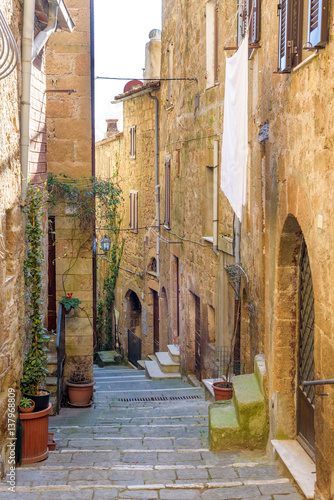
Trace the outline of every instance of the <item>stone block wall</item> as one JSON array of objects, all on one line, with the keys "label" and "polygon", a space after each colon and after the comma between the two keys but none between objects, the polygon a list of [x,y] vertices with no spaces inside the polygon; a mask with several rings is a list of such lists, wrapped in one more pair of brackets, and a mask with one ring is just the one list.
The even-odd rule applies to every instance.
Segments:
[{"label": "stone block wall", "polygon": [[[48,171],[55,174],[62,174],[78,179],[78,185],[88,185],[92,170],[92,152],[90,58],[90,6],[88,1],[82,2],[71,0],[65,2],[75,25],[73,32],[57,31],[49,41],[46,49],[47,59],[46,67],[47,77],[47,103],[46,107],[48,147]],[[82,302],[80,310],[75,310],[73,316],[66,318],[66,355],[69,363],[78,356],[93,356],[93,293],[92,230],[82,230],[78,222],[71,221],[71,209],[65,204],[60,204],[54,209],[56,233],[56,294],[57,302],[70,292]],[[65,377],[71,369],[66,364]]]},{"label": "stone block wall", "polygon": [[[8,77],[0,80],[0,232],[0,477],[4,469],[8,469],[7,453],[8,411],[8,389],[15,391],[16,405],[19,401],[20,393],[19,389],[22,370],[24,336],[24,296],[23,267],[24,251],[23,220],[20,203],[21,187],[20,158],[19,131],[19,97],[21,88],[20,66],[20,60],[18,66]],[[10,28],[19,48],[21,43],[20,28],[21,18],[21,4],[17,1],[0,0],[0,8]]]}]

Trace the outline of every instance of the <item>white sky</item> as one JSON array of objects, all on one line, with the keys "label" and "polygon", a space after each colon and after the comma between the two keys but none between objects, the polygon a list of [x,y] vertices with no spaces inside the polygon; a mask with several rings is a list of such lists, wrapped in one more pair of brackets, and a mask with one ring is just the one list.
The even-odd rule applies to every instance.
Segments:
[{"label": "white sky", "polygon": [[[149,40],[148,35],[151,29],[161,29],[161,0],[95,0],[95,76],[121,77],[141,79],[143,74],[142,70],[145,64],[145,45]],[[103,139],[106,128],[105,119],[119,118],[118,129],[122,130],[123,126],[122,119],[122,104],[110,105],[115,96],[123,92],[126,81],[100,80],[95,80],[96,132],[96,141]]]}]

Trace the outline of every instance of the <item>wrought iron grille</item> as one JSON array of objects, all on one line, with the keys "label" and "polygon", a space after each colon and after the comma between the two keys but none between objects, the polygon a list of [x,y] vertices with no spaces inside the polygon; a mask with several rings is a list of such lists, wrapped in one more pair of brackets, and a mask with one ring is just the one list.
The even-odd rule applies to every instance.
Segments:
[{"label": "wrought iron grille", "polygon": [[17,64],[18,60],[18,48],[15,39],[0,8],[0,79],[3,79],[9,75],[15,68]]},{"label": "wrought iron grille", "polygon": [[142,343],[141,339],[137,336],[129,329],[128,330],[128,358],[131,363],[132,363],[136,366],[138,366],[138,362],[141,358],[141,349]]},{"label": "wrought iron grille", "polygon": [[[308,253],[304,238],[302,238],[300,261],[299,296],[299,386],[303,381],[314,380],[314,300],[312,278]],[[303,388],[306,395],[313,405],[314,403],[314,386],[310,385]]]}]

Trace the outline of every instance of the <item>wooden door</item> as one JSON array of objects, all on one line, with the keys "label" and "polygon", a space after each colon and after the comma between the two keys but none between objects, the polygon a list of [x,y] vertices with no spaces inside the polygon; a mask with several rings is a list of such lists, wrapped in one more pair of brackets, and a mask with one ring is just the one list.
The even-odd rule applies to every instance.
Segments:
[{"label": "wooden door", "polygon": [[55,332],[57,328],[56,309],[56,268],[55,261],[56,263],[55,240],[55,217],[49,217],[48,249],[48,330],[50,333],[53,329]]},{"label": "wooden door", "polygon": [[314,386],[303,387],[302,382],[307,380],[310,381],[314,380],[314,300],[312,278],[310,265],[307,248],[303,237],[302,240],[299,267],[299,331],[298,354],[298,378],[297,401],[297,439],[303,446],[308,453],[314,458],[315,439],[314,424]]},{"label": "wooden door", "polygon": [[154,343],[154,352],[159,352],[159,297],[157,292],[152,290],[153,298],[153,323]]},{"label": "wooden door", "polygon": [[200,298],[195,295],[194,297],[195,299],[195,373],[198,380],[201,380],[201,328],[200,305]]}]

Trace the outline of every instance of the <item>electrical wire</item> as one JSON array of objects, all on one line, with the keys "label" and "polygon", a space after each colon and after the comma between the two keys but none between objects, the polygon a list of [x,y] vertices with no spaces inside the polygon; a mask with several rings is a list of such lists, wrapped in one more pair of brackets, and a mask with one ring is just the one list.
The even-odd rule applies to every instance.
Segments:
[{"label": "electrical wire", "polygon": [[113,80],[130,81],[134,80],[143,81],[193,81],[198,82],[198,78],[151,78],[147,79],[143,78],[133,78],[113,77],[106,77],[96,76],[95,79]]}]

